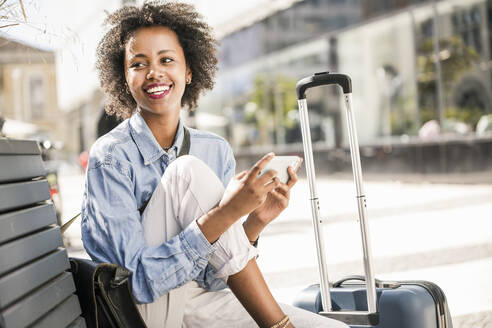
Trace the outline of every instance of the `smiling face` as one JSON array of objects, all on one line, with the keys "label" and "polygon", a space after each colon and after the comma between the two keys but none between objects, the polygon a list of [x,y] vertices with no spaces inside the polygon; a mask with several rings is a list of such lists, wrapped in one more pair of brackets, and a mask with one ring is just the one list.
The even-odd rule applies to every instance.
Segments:
[{"label": "smiling face", "polygon": [[171,29],[161,26],[154,26],[137,29],[132,37],[126,42],[124,59],[125,77],[131,93],[143,115],[152,113],[159,115],[172,113],[177,116],[181,107],[181,100],[185,90],[186,82],[191,80],[191,72],[186,63],[184,53],[177,36]]}]

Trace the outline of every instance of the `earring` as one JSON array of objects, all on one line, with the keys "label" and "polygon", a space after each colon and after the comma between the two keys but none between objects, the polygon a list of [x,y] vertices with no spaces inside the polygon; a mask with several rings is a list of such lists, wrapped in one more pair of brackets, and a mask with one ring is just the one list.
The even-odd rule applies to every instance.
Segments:
[{"label": "earring", "polygon": [[187,79],[186,78],[186,83],[187,85],[191,84],[191,78]]}]

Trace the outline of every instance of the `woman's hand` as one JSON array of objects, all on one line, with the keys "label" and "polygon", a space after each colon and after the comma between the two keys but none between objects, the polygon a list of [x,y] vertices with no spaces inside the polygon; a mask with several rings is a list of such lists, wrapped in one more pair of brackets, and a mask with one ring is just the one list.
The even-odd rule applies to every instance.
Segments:
[{"label": "woman's hand", "polygon": [[278,187],[269,192],[265,201],[250,214],[244,224],[244,228],[250,242],[254,242],[258,237],[261,231],[283,211],[288,206],[290,198],[290,191],[297,182],[298,181],[297,172],[302,162],[302,158],[301,160],[296,168],[288,167],[289,179],[286,185],[280,182]]},{"label": "woman's hand", "polygon": [[275,155],[270,152],[261,159],[248,171],[244,171],[236,175],[229,183],[219,204],[219,207],[225,209],[239,218],[253,211],[265,202],[267,195],[280,185],[280,181],[276,177],[276,171],[270,171],[258,178],[258,174]]}]

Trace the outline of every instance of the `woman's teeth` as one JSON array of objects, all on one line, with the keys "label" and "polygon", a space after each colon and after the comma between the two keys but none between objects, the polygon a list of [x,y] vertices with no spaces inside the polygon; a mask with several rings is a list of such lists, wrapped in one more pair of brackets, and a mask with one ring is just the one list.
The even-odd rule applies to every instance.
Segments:
[{"label": "woman's teeth", "polygon": [[170,89],[170,86],[158,86],[146,90],[147,93],[152,94],[158,94],[156,95],[162,94],[166,91]]}]

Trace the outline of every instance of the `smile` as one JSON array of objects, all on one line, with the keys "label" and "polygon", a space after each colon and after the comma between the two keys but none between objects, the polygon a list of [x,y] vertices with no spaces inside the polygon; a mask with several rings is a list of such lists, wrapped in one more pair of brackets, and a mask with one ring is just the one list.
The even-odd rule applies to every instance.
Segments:
[{"label": "smile", "polygon": [[152,99],[159,99],[164,97],[168,94],[169,94],[171,87],[170,85],[154,85],[156,86],[152,86],[149,88],[145,89],[146,94]]}]

